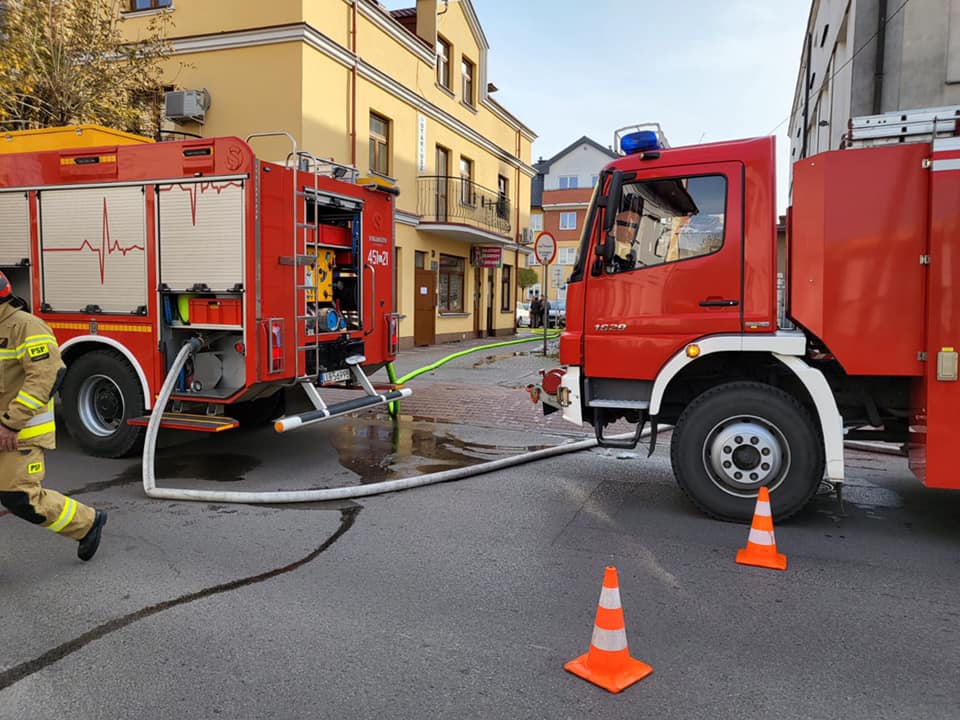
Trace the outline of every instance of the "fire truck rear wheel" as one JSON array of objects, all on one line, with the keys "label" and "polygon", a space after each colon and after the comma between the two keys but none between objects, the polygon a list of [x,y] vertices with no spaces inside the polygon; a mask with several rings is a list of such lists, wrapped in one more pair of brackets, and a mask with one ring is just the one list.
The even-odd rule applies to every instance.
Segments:
[{"label": "fire truck rear wheel", "polygon": [[84,354],[70,363],[60,392],[64,419],[70,434],[86,453],[97,456],[114,458],[128,456],[138,449],[144,433],[143,428],[129,425],[127,420],[145,415],[144,400],[139,378],[131,365],[114,351],[99,350]]},{"label": "fire truck rear wheel", "polygon": [[754,382],[735,382],[716,387],[702,394],[687,406],[677,422],[671,445],[671,459],[675,475],[682,490],[695,505],[707,514],[726,521],[749,522],[755,510],[758,489],[767,485],[771,495],[771,508],[775,519],[783,520],[798,512],[816,492],[823,474],[824,452],[819,433],[811,415],[796,399],[780,389]]}]

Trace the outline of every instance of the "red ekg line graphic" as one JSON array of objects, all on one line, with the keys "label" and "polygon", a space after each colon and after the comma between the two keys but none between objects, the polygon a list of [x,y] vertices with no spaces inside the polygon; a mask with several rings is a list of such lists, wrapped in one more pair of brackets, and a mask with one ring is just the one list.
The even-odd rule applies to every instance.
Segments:
[{"label": "red ekg line graphic", "polygon": [[195,183],[171,185],[159,188],[159,192],[169,192],[176,188],[190,195],[191,217],[193,226],[196,226],[197,218],[197,209],[198,195],[203,194],[209,190],[215,191],[218,195],[228,188],[232,187],[243,188],[242,183],[234,182],[216,183],[209,182],[205,183]]},{"label": "red ekg line graphic", "polygon": [[102,226],[101,243],[99,248],[96,247],[85,238],[80,246],[75,248],[44,248],[42,252],[78,252],[89,251],[98,254],[100,279],[101,285],[104,285],[105,277],[105,263],[106,257],[115,253],[119,253],[124,257],[129,253],[136,250],[143,253],[144,247],[140,245],[133,245],[125,247],[121,246],[119,242],[113,242],[110,237],[109,219],[106,198],[104,198],[103,205]]}]

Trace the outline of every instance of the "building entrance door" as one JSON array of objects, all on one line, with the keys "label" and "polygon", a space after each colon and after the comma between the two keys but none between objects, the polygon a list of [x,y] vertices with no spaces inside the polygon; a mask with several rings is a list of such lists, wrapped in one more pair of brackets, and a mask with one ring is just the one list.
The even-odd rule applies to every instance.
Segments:
[{"label": "building entrance door", "polygon": [[435,344],[436,340],[436,273],[426,268],[426,253],[417,251],[415,261],[414,345],[423,346]]}]

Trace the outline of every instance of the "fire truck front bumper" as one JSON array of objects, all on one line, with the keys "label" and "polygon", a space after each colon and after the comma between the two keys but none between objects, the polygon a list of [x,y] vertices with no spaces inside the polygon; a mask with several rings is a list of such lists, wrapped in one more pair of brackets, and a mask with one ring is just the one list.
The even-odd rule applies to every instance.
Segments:
[{"label": "fire truck front bumper", "polygon": [[560,411],[564,419],[578,426],[582,425],[582,416],[580,386],[580,368],[573,366],[569,366],[545,370],[540,370],[541,380],[539,384],[528,385],[526,389],[533,403],[542,403],[543,411],[545,415]]}]

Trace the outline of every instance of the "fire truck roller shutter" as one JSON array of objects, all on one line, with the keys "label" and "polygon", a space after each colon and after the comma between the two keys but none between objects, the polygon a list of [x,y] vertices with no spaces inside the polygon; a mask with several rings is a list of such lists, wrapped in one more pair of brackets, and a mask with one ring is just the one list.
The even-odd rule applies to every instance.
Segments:
[{"label": "fire truck roller shutter", "polygon": [[241,178],[177,183],[157,186],[157,198],[159,218],[160,281],[173,291],[188,291],[201,285],[216,291],[225,291],[244,283],[244,182]]},{"label": "fire truck roller shutter", "polygon": [[129,314],[147,306],[145,197],[141,186],[45,190],[39,194],[42,281],[41,300],[55,311],[77,312],[94,305],[103,312]]},{"label": "fire truck roller shutter", "polygon": [[75,356],[68,348],[65,354],[67,373],[60,391],[64,422],[72,437],[89,454],[110,458],[125,457],[136,451],[144,435],[144,428],[128,425],[128,420],[145,414],[145,401],[140,378],[129,362],[117,351],[110,349],[97,349],[84,352],[79,348],[73,351],[83,353]]},{"label": "fire truck roller shutter", "polygon": [[14,266],[20,264],[22,260],[30,257],[29,208],[27,194],[21,191],[0,193],[0,227],[2,231],[0,235],[0,266]]}]

